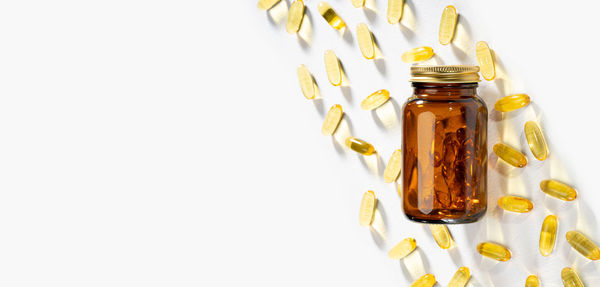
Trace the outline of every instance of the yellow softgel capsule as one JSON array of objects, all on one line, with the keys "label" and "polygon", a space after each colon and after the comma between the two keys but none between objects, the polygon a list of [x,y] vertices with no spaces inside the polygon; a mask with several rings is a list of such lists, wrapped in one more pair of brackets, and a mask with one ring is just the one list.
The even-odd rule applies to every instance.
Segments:
[{"label": "yellow softgel capsule", "polygon": [[524,130],[528,144],[532,153],[536,159],[542,161],[546,159],[548,155],[548,151],[546,142],[543,134],[538,124],[534,121],[529,121],[524,125]]},{"label": "yellow softgel capsule", "polygon": [[540,286],[540,282],[537,276],[535,275],[529,275],[526,280],[525,287],[538,287]]},{"label": "yellow softgel capsule", "polygon": [[539,242],[539,250],[542,256],[546,257],[550,255],[554,249],[558,227],[558,220],[556,216],[552,215],[548,215],[544,220],[542,225]]},{"label": "yellow softgel capsule", "polygon": [[400,149],[397,149],[399,150],[394,151],[388,162],[383,174],[384,182],[389,183],[396,181],[401,171],[402,158],[402,154]]},{"label": "yellow softgel capsule", "polygon": [[404,53],[401,57],[402,61],[406,63],[412,63],[424,61],[430,58],[434,55],[434,52],[432,48],[427,46],[422,46],[424,47],[418,47],[410,50]]},{"label": "yellow softgel capsule", "polygon": [[359,47],[363,55],[366,59],[374,59],[376,55],[375,52],[375,45],[373,36],[367,25],[363,23],[359,23],[357,27],[356,33]]},{"label": "yellow softgel capsule", "polygon": [[561,270],[561,276],[563,283],[564,287],[584,287],[584,286],[580,279],[578,275],[572,268],[567,267]]},{"label": "yellow softgel capsule", "polygon": [[545,180],[540,183],[540,187],[543,192],[550,196],[566,201],[572,201],[576,199],[577,193],[575,189],[570,186],[555,180]]},{"label": "yellow softgel capsule", "polygon": [[299,0],[295,0],[291,5],[289,9],[287,22],[286,27],[286,31],[291,34],[297,33],[301,26],[303,20],[305,7],[303,1]]},{"label": "yellow softgel capsule", "polygon": [[445,7],[442,14],[439,31],[439,40],[440,44],[445,45],[451,43],[454,36],[455,31],[458,17],[458,14],[454,6],[450,5]]},{"label": "yellow softgel capsule", "polygon": [[257,5],[258,9],[263,10],[267,10],[271,8],[276,4],[280,2],[282,0],[259,0]]},{"label": "yellow softgel capsule", "polygon": [[533,209],[533,203],[529,200],[525,198],[514,196],[504,196],[498,199],[498,205],[503,209],[507,211],[522,213],[527,213]]},{"label": "yellow softgel capsule", "polygon": [[508,112],[516,110],[522,108],[526,106],[530,103],[530,97],[526,94],[514,94],[512,95],[506,96],[498,100],[495,104],[495,110],[502,112]]},{"label": "yellow softgel capsule", "polygon": [[358,153],[360,153],[364,155],[371,155],[376,152],[375,151],[374,147],[369,143],[357,138],[353,137],[348,137],[345,141],[346,146],[352,150]]},{"label": "yellow softgel capsule", "polygon": [[496,77],[494,58],[491,50],[486,42],[481,41],[476,44],[476,55],[480,68],[481,73],[484,78],[489,81],[493,80]]},{"label": "yellow softgel capsule", "polygon": [[447,286],[448,287],[463,287],[466,285],[470,278],[470,270],[466,267],[462,267],[458,269],[458,270],[453,276]]},{"label": "yellow softgel capsule", "polygon": [[508,261],[511,257],[511,252],[505,247],[501,245],[495,243],[487,242],[482,242],[477,245],[477,251],[482,255],[489,258],[499,261]]},{"label": "yellow softgel capsule", "polygon": [[600,248],[596,244],[581,233],[576,231],[570,231],[566,233],[566,238],[568,242],[574,249],[587,258],[591,260],[600,260]]},{"label": "yellow softgel capsule", "polygon": [[404,0],[388,0],[387,18],[389,23],[391,24],[395,24],[399,22],[402,17],[403,14]]},{"label": "yellow softgel capsule", "polygon": [[495,154],[500,158],[509,164],[515,167],[520,168],[525,167],[527,163],[527,159],[526,156],[517,150],[503,143],[499,143],[494,145],[493,149]]},{"label": "yellow softgel capsule", "polygon": [[451,235],[447,227],[447,226],[439,224],[430,224],[429,227],[434,238],[439,247],[443,249],[447,249],[453,246],[453,240]]},{"label": "yellow softgel capsule", "polygon": [[425,275],[413,282],[410,286],[411,287],[431,287],[435,285],[436,281],[435,276],[432,274],[425,274]]},{"label": "yellow softgel capsule", "polygon": [[325,2],[320,2],[318,5],[318,10],[321,15],[334,29],[339,30],[347,26],[346,25],[346,24],[336,11],[327,3]]},{"label": "yellow softgel capsule", "polygon": [[333,135],[335,132],[344,114],[341,106],[336,104],[337,105],[332,106],[327,114],[322,126],[322,134],[325,135]]},{"label": "yellow softgel capsule", "polygon": [[300,65],[297,69],[297,74],[298,78],[301,88],[302,92],[306,99],[314,99],[317,93],[317,87],[312,75],[308,69],[305,65]]},{"label": "yellow softgel capsule", "polygon": [[375,211],[375,206],[377,200],[373,191],[369,190],[369,191],[365,192],[362,199],[360,206],[359,215],[359,223],[361,227],[370,226],[372,223]]},{"label": "yellow softgel capsule", "polygon": [[361,104],[361,108],[364,110],[371,110],[375,109],[379,107],[389,100],[390,96],[388,90],[384,89],[376,91],[363,100]]},{"label": "yellow softgel capsule", "polygon": [[412,238],[406,238],[393,247],[388,253],[388,257],[395,260],[398,260],[403,258],[410,254],[416,247],[416,240]]},{"label": "yellow softgel capsule", "polygon": [[364,7],[365,3],[365,0],[353,0],[351,1],[353,6],[357,8],[361,8]]},{"label": "yellow softgel capsule", "polygon": [[341,65],[334,51],[330,50],[327,50],[324,55],[324,60],[328,79],[331,84],[335,86],[340,86],[342,83],[342,70]]}]

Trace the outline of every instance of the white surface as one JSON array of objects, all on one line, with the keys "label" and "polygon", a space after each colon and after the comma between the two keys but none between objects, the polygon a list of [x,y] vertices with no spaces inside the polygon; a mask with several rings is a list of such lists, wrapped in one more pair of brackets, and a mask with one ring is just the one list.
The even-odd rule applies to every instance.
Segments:
[{"label": "white surface", "polygon": [[[306,0],[312,30],[311,45],[301,46],[296,36],[287,34],[283,24],[270,20],[268,14],[256,9],[256,1],[5,1],[0,7],[0,286],[408,286],[413,277],[430,271],[444,287],[459,265],[469,266],[473,275],[472,286],[522,286],[528,274],[539,274],[544,286],[561,286],[559,272],[565,266],[576,266],[588,287],[600,285],[600,267],[575,253],[564,241],[565,231],[578,228],[600,243],[597,179],[597,108],[598,104],[596,38],[598,4],[587,1],[554,2],[541,6],[529,1],[409,1],[416,25],[413,33],[386,23],[386,1],[376,0],[377,12],[367,13],[352,6],[349,0],[330,1],[353,30],[360,21],[368,23],[379,42],[386,61],[378,67],[361,56],[352,33],[352,41],[344,41],[316,12],[317,1]],[[543,164],[527,154],[531,163],[521,174],[508,178],[491,169],[489,215],[477,224],[450,227],[458,246],[450,252],[438,249],[425,227],[405,219],[395,185],[386,184],[354,155],[336,147],[332,140],[319,134],[323,114],[333,103],[342,103],[355,135],[374,143],[384,162],[400,144],[400,131],[377,125],[375,114],[360,110],[360,100],[376,89],[389,88],[398,109],[409,95],[408,66],[399,60],[403,50],[430,44],[445,63],[475,64],[473,47],[476,40],[486,40],[501,60],[507,76],[500,84],[483,82],[479,92],[491,108],[497,96],[515,92],[528,92],[535,104],[504,121],[490,120],[490,145],[501,138],[526,150],[521,128],[525,120],[541,118],[553,155]],[[438,20],[444,5],[454,4],[461,16],[464,54],[437,43]],[[357,223],[357,211],[363,191],[375,190],[385,225],[384,239],[376,239]],[[561,221],[556,250],[549,258],[542,258],[536,248],[542,219],[547,212],[558,212]],[[334,48],[344,65],[352,85],[347,96],[327,82],[322,61],[324,51]],[[542,195],[536,183],[550,176],[575,184],[580,194],[576,202],[563,204]],[[307,64],[318,81],[324,99],[315,104],[302,98],[295,74],[297,64]],[[502,193],[522,194],[536,202],[534,212],[524,215],[502,214],[494,203]],[[474,251],[477,241],[494,240],[506,244],[513,252],[513,260],[502,264],[484,260]],[[402,238],[416,237],[420,248],[402,263],[387,258],[387,250]]]}]

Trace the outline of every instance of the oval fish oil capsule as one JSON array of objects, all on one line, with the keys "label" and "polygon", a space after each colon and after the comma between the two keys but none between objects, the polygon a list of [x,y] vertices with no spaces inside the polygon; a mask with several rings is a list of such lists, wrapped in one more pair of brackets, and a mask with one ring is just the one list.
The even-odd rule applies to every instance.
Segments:
[{"label": "oval fish oil capsule", "polygon": [[317,93],[317,87],[315,82],[310,72],[306,66],[304,65],[300,65],[297,69],[297,74],[298,78],[301,88],[302,92],[306,99],[314,99]]},{"label": "oval fish oil capsule", "polygon": [[564,287],[584,287],[584,286],[580,279],[578,275],[572,268],[567,267],[561,270],[561,276],[563,283]]},{"label": "oval fish oil capsule", "polygon": [[572,201],[576,199],[577,193],[575,189],[565,184],[555,180],[545,180],[540,183],[540,187],[543,192],[550,196],[566,201]]},{"label": "oval fish oil capsule", "polygon": [[434,52],[432,48],[427,46],[422,46],[424,47],[420,47],[412,49],[404,53],[401,57],[402,61],[406,63],[412,63],[424,61],[431,58],[434,54]]},{"label": "oval fish oil capsule", "polygon": [[333,135],[335,132],[343,116],[343,111],[341,106],[336,104],[336,105],[332,106],[327,114],[322,126],[322,134],[325,135]]},{"label": "oval fish oil capsule", "polygon": [[258,9],[263,10],[267,10],[271,8],[275,5],[281,1],[282,0],[259,0],[257,5]]},{"label": "oval fish oil capsule", "polygon": [[400,242],[391,249],[388,254],[388,257],[395,260],[398,260],[403,258],[410,254],[416,247],[416,240],[412,238],[406,238]]},{"label": "oval fish oil capsule", "polygon": [[493,149],[495,154],[500,158],[509,164],[515,167],[520,168],[527,166],[527,158],[522,153],[515,149],[507,145],[502,143],[497,143],[499,144],[494,145]]},{"label": "oval fish oil capsule", "polygon": [[394,151],[385,169],[384,170],[383,179],[384,177],[384,182],[389,183],[396,181],[401,171],[402,155],[401,150],[399,149],[395,151]]},{"label": "oval fish oil capsule", "polygon": [[445,249],[451,248],[453,244],[453,240],[448,229],[446,225],[438,224],[430,224],[429,226],[432,234],[436,242],[440,248]]},{"label": "oval fish oil capsule", "polygon": [[390,24],[394,24],[398,23],[401,19],[403,14],[404,0],[388,0],[387,19]]},{"label": "oval fish oil capsule", "polygon": [[507,211],[522,213],[527,213],[533,209],[533,203],[529,200],[525,198],[514,196],[504,196],[498,199],[498,205],[503,209]]},{"label": "oval fish oil capsule", "polygon": [[458,269],[458,270],[453,276],[447,286],[448,287],[463,287],[466,285],[470,278],[470,270],[466,267],[462,267]]},{"label": "oval fish oil capsule", "polygon": [[506,96],[498,100],[495,104],[495,110],[502,112],[508,112],[516,110],[522,108],[526,106],[530,103],[530,97],[526,94],[514,94],[512,95]]},{"label": "oval fish oil capsule", "polygon": [[289,9],[287,22],[286,27],[286,31],[291,34],[294,34],[298,32],[301,26],[303,20],[305,7],[302,0],[295,0],[291,5]]},{"label": "oval fish oil capsule", "polygon": [[526,280],[525,287],[538,287],[540,286],[540,282],[537,276],[535,275],[529,275]]},{"label": "oval fish oil capsule", "polygon": [[332,27],[337,30],[341,30],[342,28],[346,27],[346,24],[336,11],[327,3],[325,2],[320,2],[318,5],[318,10],[321,15],[327,22]]},{"label": "oval fish oil capsule", "polygon": [[445,7],[442,14],[439,31],[439,40],[440,44],[445,45],[451,43],[454,36],[455,31],[458,18],[458,14],[454,6],[450,5]]},{"label": "oval fish oil capsule", "polygon": [[489,242],[482,242],[477,245],[477,251],[482,255],[489,258],[499,261],[508,261],[511,257],[511,253],[508,249],[501,245]]},{"label": "oval fish oil capsule", "polygon": [[593,242],[580,232],[574,231],[570,231],[566,233],[566,238],[569,244],[577,251],[582,255],[591,260],[595,261],[600,259],[600,248]]},{"label": "oval fish oil capsule", "polygon": [[357,8],[361,8],[364,7],[365,3],[365,0],[351,0],[353,6]]},{"label": "oval fish oil capsule", "polygon": [[357,27],[356,33],[359,47],[363,55],[367,59],[374,59],[376,55],[375,52],[375,45],[373,36],[367,25],[363,23],[359,23]]},{"label": "oval fish oil capsule", "polygon": [[478,62],[480,66],[480,70],[482,75],[486,80],[490,81],[494,79],[496,75],[495,69],[495,65],[493,55],[491,50],[486,42],[481,41],[476,44],[476,55]]},{"label": "oval fish oil capsule", "polygon": [[359,215],[359,222],[360,226],[366,227],[371,225],[374,217],[375,209],[376,204],[377,200],[373,191],[370,190],[364,193],[360,206]]},{"label": "oval fish oil capsule", "polygon": [[554,249],[558,227],[558,221],[556,215],[548,215],[544,220],[542,225],[539,242],[539,250],[542,256],[546,257],[550,255]]},{"label": "oval fish oil capsule", "polygon": [[389,91],[385,89],[384,89],[376,91],[363,100],[361,104],[361,108],[364,110],[371,110],[375,109],[379,107],[389,100],[390,96],[389,95]]},{"label": "oval fish oil capsule", "polygon": [[538,124],[534,121],[529,121],[524,125],[524,130],[528,144],[532,153],[536,159],[542,161],[546,159],[548,155],[548,151],[546,142],[543,134]]},{"label": "oval fish oil capsule", "polygon": [[327,50],[324,55],[324,60],[327,74],[329,82],[334,86],[340,86],[342,83],[342,70],[341,65],[334,51],[330,50]]},{"label": "oval fish oil capsule", "polygon": [[425,274],[425,275],[413,282],[410,286],[411,287],[431,287],[435,285],[436,281],[435,276],[431,274]]},{"label": "oval fish oil capsule", "polygon": [[346,146],[352,150],[358,153],[365,155],[371,155],[376,152],[375,151],[374,147],[369,143],[357,138],[353,137],[348,137],[345,141]]}]

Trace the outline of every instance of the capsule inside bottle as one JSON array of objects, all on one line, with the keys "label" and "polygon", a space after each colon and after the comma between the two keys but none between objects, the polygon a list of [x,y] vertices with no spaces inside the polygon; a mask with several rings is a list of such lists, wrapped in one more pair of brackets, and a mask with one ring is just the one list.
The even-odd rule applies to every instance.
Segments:
[{"label": "capsule inside bottle", "polygon": [[412,238],[406,238],[400,242],[391,249],[388,254],[388,257],[392,259],[398,260],[403,258],[410,254],[416,247],[416,240]]},{"label": "capsule inside bottle", "polygon": [[500,158],[510,165],[519,168],[524,168],[527,164],[527,157],[517,150],[503,143],[499,143],[494,145],[493,149],[495,154]]},{"label": "capsule inside bottle", "polygon": [[546,142],[543,134],[538,124],[534,121],[529,121],[524,125],[524,130],[528,144],[532,153],[536,159],[542,161],[546,159],[548,155],[548,151]]},{"label": "capsule inside bottle", "polygon": [[358,153],[365,155],[371,155],[375,153],[375,150],[373,146],[369,143],[357,138],[353,137],[348,137],[345,142],[346,146],[352,150]]},{"label": "capsule inside bottle", "polygon": [[465,287],[468,282],[470,278],[470,272],[468,268],[466,267],[462,267],[458,269],[458,270],[453,276],[447,286],[448,287]]},{"label": "capsule inside bottle", "polygon": [[524,198],[513,196],[502,196],[498,201],[498,205],[504,210],[513,212],[524,213],[531,211],[533,208],[533,203],[529,200]]},{"label": "capsule inside bottle", "polygon": [[477,251],[482,255],[491,259],[499,261],[508,261],[511,257],[511,253],[508,249],[501,245],[489,242],[482,242],[477,245]]},{"label": "capsule inside bottle", "polygon": [[564,287],[584,287],[584,286],[580,279],[578,275],[572,268],[567,267],[561,270],[561,276],[563,283]]},{"label": "capsule inside bottle", "polygon": [[542,225],[539,242],[539,250],[542,256],[546,257],[550,255],[554,248],[556,239],[556,235],[558,228],[558,221],[556,215],[548,215],[544,220]]},{"label": "capsule inside bottle", "polygon": [[540,187],[542,191],[548,195],[564,201],[572,201],[576,199],[577,193],[575,189],[565,184],[555,180],[545,180],[540,183]]},{"label": "capsule inside bottle", "polygon": [[429,226],[432,234],[436,242],[440,248],[445,249],[451,248],[453,244],[453,240],[451,235],[446,225],[436,224],[430,224]]},{"label": "capsule inside bottle", "polygon": [[577,251],[582,255],[591,260],[600,260],[600,248],[592,241],[580,232],[574,231],[570,231],[566,233],[566,238],[569,244]]}]

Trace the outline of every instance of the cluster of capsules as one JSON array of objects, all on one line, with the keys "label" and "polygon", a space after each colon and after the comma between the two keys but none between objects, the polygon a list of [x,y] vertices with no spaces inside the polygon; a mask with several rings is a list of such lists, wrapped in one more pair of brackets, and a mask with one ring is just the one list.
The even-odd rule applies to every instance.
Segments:
[{"label": "cluster of capsules", "polygon": [[[528,121],[524,126],[524,132],[530,149],[536,160],[545,161],[549,152],[542,130],[536,121]],[[558,227],[558,219],[556,215],[549,215],[543,220],[539,242],[539,252],[544,256],[549,256],[554,249]],[[566,233],[566,241],[582,255],[592,260],[600,260],[600,248],[582,233],[573,230]],[[489,81],[495,80],[496,74],[494,54],[486,42],[480,41],[476,43],[476,57],[479,64],[482,77]],[[439,42],[443,45],[451,44],[459,16],[454,6],[444,7],[441,18],[439,32]],[[372,33],[364,22],[356,26],[357,43],[363,56],[369,60],[376,59],[379,51]],[[568,185],[553,179],[547,179],[540,182],[540,189],[548,195],[564,201],[572,201],[576,199],[577,193],[575,189]],[[527,158],[522,152],[504,143],[496,143],[493,148],[494,153],[507,164],[517,168],[524,168],[527,164]],[[334,86],[342,86],[345,75],[341,63],[333,50],[326,50],[324,56],[324,63],[329,82]],[[373,221],[377,204],[377,198],[374,192],[370,190],[364,193],[359,210],[359,225],[370,227]],[[319,97],[319,89],[313,76],[305,65],[300,65],[296,71],[303,95],[310,100]],[[514,94],[502,98],[495,103],[495,109],[500,112],[507,113],[526,107],[530,102],[530,97],[526,94]],[[534,205],[529,199],[515,196],[503,196],[498,201],[499,207],[509,212],[524,213],[530,212]],[[511,257],[511,251],[504,246],[491,242],[482,242],[475,247],[481,255],[499,261],[508,261]],[[295,0],[289,8],[286,29],[288,33],[297,33],[300,29],[306,8],[302,0]],[[334,134],[344,115],[341,105],[335,104],[329,109],[322,126],[322,134],[329,136]],[[320,2],[317,6],[319,13],[331,27],[337,30],[346,29],[346,24],[337,12],[326,2]],[[401,172],[401,150],[394,151],[384,170],[383,178],[386,183],[396,182]],[[446,225],[430,224],[429,228],[436,243],[443,249],[448,249],[454,246],[453,239]],[[402,240],[389,251],[388,256],[392,259],[399,260],[407,256],[417,248],[416,239],[408,237]],[[435,53],[431,47],[425,46],[412,49],[404,53],[401,58],[405,63],[417,63],[430,59]],[[383,89],[374,92],[361,102],[361,108],[365,110],[374,110],[386,103],[390,98],[389,90]],[[372,144],[358,138],[351,136],[345,139],[345,144],[349,149],[366,156],[374,155],[376,151]],[[387,20],[391,24],[396,24],[402,19],[404,0],[388,0]],[[561,276],[564,286],[580,287],[584,286],[576,272],[570,266],[562,269]],[[447,286],[452,287],[464,287],[470,279],[470,270],[466,267],[461,267],[454,274]],[[411,284],[411,287],[432,287],[436,281],[434,274],[426,274]],[[270,9],[282,0],[259,0],[258,8],[264,10]],[[525,282],[526,287],[540,286],[540,279],[535,275],[530,275]],[[361,8],[365,6],[365,0],[350,0],[354,7]]]}]

